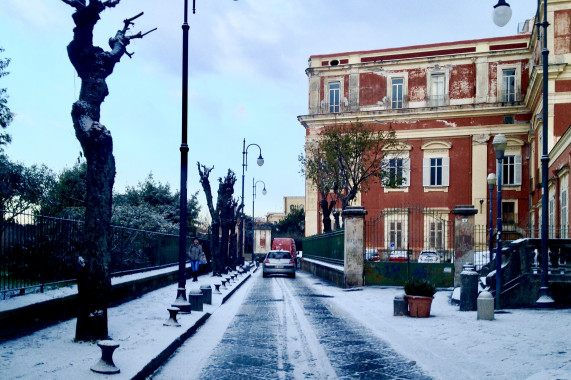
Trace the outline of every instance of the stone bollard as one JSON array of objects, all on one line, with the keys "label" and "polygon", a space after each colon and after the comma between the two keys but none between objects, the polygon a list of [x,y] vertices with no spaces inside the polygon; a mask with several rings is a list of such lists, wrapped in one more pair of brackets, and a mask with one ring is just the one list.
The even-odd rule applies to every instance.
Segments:
[{"label": "stone bollard", "polygon": [[481,292],[477,299],[477,319],[488,320],[494,320],[494,306],[495,302],[494,298],[491,293],[485,291]]},{"label": "stone bollard", "polygon": [[223,279],[221,280],[222,288],[222,289],[226,290],[227,289],[226,285],[226,281],[227,280]]},{"label": "stone bollard", "polygon": [[181,325],[177,320],[177,315],[180,309],[176,307],[170,307],[166,309],[169,311],[169,319],[165,322],[162,324],[165,326],[169,326],[180,327]]},{"label": "stone bollard", "polygon": [[209,285],[202,285],[201,284],[200,289],[203,295],[203,304],[212,304],[212,287]]},{"label": "stone bollard", "polygon": [[189,301],[191,306],[191,310],[194,311],[198,311],[202,312],[203,310],[203,295],[200,289],[197,289],[189,291]]},{"label": "stone bollard", "polygon": [[231,277],[226,277],[226,282],[228,286],[232,286],[231,283]]},{"label": "stone bollard", "polygon": [[215,287],[215,291],[214,289],[213,294],[222,294],[220,290],[220,288],[222,284],[220,283],[215,283],[214,285]]},{"label": "stone bollard", "polygon": [[402,294],[403,295],[398,295],[394,297],[394,302],[393,300],[394,308],[394,316],[407,316],[409,315],[408,308],[408,303],[406,297],[406,295]]},{"label": "stone bollard", "polygon": [[477,307],[476,301],[478,297],[478,274],[472,264],[468,263],[463,266],[463,270],[460,275],[461,284],[460,299],[460,311],[475,311]]},{"label": "stone bollard", "polygon": [[112,358],[114,350],[119,347],[119,343],[111,340],[103,340],[96,343],[101,349],[102,355],[100,360],[95,365],[90,368],[93,372],[104,374],[115,374],[120,372],[120,369],[116,367]]}]

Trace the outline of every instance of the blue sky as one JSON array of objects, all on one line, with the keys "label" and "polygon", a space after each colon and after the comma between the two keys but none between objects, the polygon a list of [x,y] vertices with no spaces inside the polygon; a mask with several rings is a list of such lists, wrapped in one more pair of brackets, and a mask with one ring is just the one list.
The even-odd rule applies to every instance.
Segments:
[{"label": "blue sky", "polygon": [[[266,163],[260,168],[255,164],[259,152],[254,145],[249,150],[245,186],[246,213],[252,214],[252,177],[265,182],[268,194],[262,197],[259,183],[256,201],[256,216],[283,210],[283,196],[304,195],[304,179],[300,176],[297,158],[303,149],[305,132],[296,117],[307,113],[308,81],[304,71],[310,55],[366,50],[513,35],[517,34],[517,24],[535,15],[536,0],[511,0],[512,20],[503,29],[494,25],[490,17],[495,0],[352,0],[196,0],[197,14],[190,13],[193,3],[189,0],[189,193],[200,190],[199,201],[205,205],[195,161],[215,167],[211,176],[213,181],[231,168],[237,175],[236,194],[241,192],[242,140],[260,145]],[[134,40],[127,51],[136,53],[131,60],[125,55],[107,80],[110,92],[102,107],[101,122],[112,132],[117,169],[115,191],[122,192],[126,186],[134,186],[152,172],[155,179],[177,190],[180,186],[181,101],[183,0],[122,0],[118,6],[105,11],[95,30],[95,44],[107,49],[107,41],[122,25],[122,20],[144,11],[144,15],[136,21],[134,32],[159,29],[142,39]],[[2,78],[0,87],[8,89],[9,105],[16,116],[8,131],[14,139],[6,151],[12,159],[27,164],[44,164],[56,172],[73,165],[81,149],[74,135],[70,111],[79,91],[80,81],[68,60],[66,47],[72,37],[72,8],[60,0],[0,0],[0,46],[5,49],[4,56],[11,58],[10,75]]]}]

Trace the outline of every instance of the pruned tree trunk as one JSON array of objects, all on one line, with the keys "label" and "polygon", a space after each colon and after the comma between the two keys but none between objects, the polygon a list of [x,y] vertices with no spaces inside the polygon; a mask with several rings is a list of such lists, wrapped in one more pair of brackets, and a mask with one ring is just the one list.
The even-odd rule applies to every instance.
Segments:
[{"label": "pruned tree trunk", "polygon": [[225,272],[232,264],[230,253],[230,246],[231,232],[235,231],[236,223],[235,215],[237,202],[233,199],[234,185],[236,181],[236,177],[233,171],[229,169],[225,178],[223,179],[219,179],[221,187],[218,196],[218,200],[221,207],[220,217],[222,232],[221,252],[224,258]]},{"label": "pruned tree trunk", "polygon": [[209,174],[215,167],[209,168],[197,162],[200,179],[207,202],[207,206],[212,220],[211,226],[212,231],[211,240],[211,247],[212,261],[213,275],[217,276],[221,274],[223,265],[221,261],[220,252],[220,213],[218,207],[214,208],[212,191],[209,179]]},{"label": "pruned tree trunk", "polygon": [[321,194],[322,198],[321,197],[320,205],[322,212],[323,232],[329,232],[332,230],[331,225],[331,215],[334,205],[335,207],[336,202],[335,200],[327,201],[326,194]]},{"label": "pruned tree trunk", "polygon": [[126,52],[126,47],[132,38],[142,38],[144,34],[129,36],[125,35],[134,20],[143,13],[124,21],[124,26],[109,42],[112,51],[105,51],[99,47],[93,45],[93,30],[101,12],[107,8],[116,6],[121,0],[90,0],[88,5],[86,1],[68,0],[61,0],[76,9],[73,18],[75,25],[73,38],[67,48],[69,58],[82,81],[79,99],[73,104],[71,114],[76,136],[82,146],[87,164],[86,186],[87,190],[84,238],[86,243],[80,255],[78,281],[79,311],[76,328],[75,340],[86,341],[108,338],[107,310],[111,285],[109,266],[111,238],[110,227],[112,200],[112,191],[115,174],[115,164],[111,134],[100,122],[100,107],[108,93],[106,79],[113,71],[115,65]]}]

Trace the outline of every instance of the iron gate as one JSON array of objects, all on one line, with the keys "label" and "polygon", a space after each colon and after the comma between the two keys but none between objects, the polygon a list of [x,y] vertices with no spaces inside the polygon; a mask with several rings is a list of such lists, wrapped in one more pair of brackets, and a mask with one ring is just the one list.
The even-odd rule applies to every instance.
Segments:
[{"label": "iron gate", "polygon": [[454,221],[449,209],[431,209],[418,206],[407,206],[403,207],[384,209],[376,216],[365,221],[365,239],[366,259],[370,261],[418,261],[419,256],[422,251],[436,251],[440,262],[451,262],[454,255]]}]

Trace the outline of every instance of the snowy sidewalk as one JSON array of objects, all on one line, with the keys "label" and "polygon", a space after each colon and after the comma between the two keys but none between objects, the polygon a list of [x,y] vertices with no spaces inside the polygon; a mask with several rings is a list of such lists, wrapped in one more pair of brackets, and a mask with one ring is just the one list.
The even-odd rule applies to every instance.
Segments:
[{"label": "snowy sidewalk", "polygon": [[[92,372],[89,368],[97,363],[102,353],[96,343],[84,342],[74,343],[76,319],[66,321],[15,340],[4,342],[0,350],[0,379],[40,379],[44,380],[57,379],[122,379],[143,378],[148,374],[148,368],[163,360],[213,314],[253,273],[255,267],[249,272],[240,276],[225,289],[221,289],[221,294],[213,294],[212,305],[205,304],[202,312],[193,311],[189,314],[179,314],[177,318],[182,327],[174,327],[162,326],[170,318],[167,309],[176,300],[177,284],[156,290],[141,297],[108,310],[109,336],[120,345],[113,355],[113,361],[120,370],[120,374],[110,375],[103,375]],[[187,280],[186,291],[198,289],[202,285],[211,285],[214,292],[216,283],[220,283],[221,278],[206,274],[199,277],[198,283]]]}]

